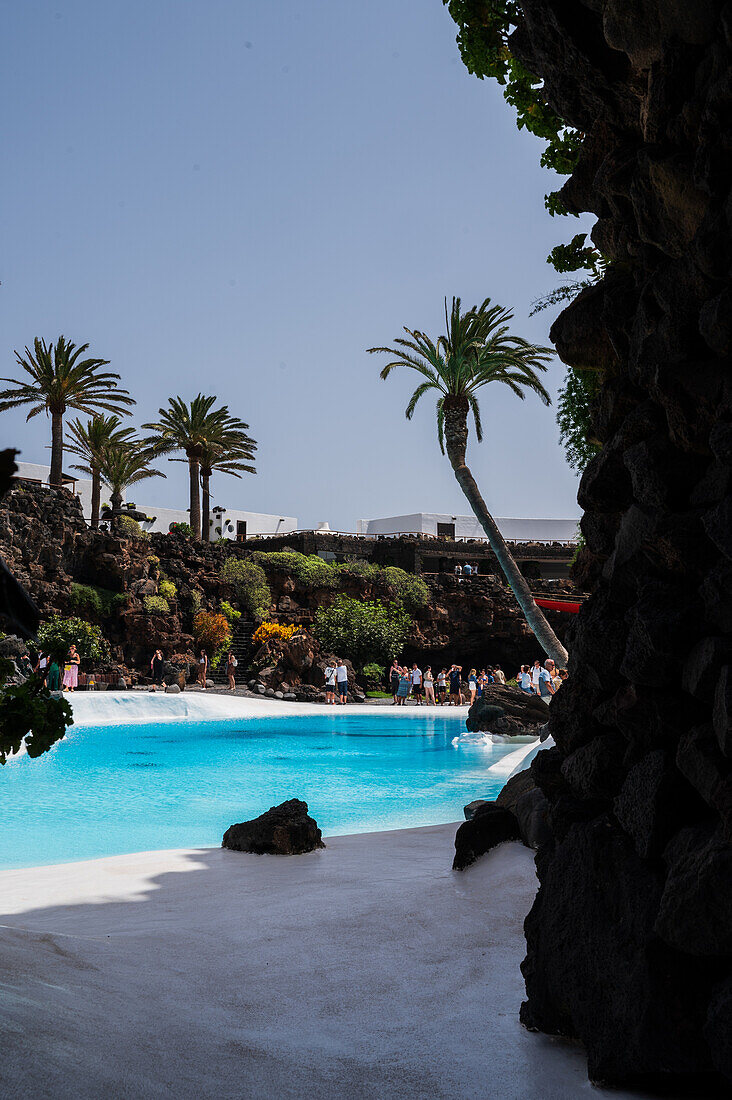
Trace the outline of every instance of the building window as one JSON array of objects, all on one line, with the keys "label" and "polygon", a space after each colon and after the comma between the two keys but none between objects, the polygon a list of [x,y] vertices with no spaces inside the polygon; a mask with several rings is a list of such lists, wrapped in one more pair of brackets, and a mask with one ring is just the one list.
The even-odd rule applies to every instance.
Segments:
[{"label": "building window", "polygon": [[437,536],[446,538],[455,539],[455,523],[443,523],[437,522]]},{"label": "building window", "polygon": [[247,535],[247,522],[238,520],[236,524],[236,536],[237,542],[242,542],[246,541]]}]

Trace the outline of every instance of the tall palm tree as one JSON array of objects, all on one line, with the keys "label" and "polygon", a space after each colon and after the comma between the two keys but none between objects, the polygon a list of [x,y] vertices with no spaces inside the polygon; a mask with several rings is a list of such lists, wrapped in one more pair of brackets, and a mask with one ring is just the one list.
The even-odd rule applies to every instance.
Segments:
[{"label": "tall palm tree", "polygon": [[16,360],[31,379],[0,378],[12,384],[10,388],[0,392],[0,411],[27,405],[33,406],[25,419],[29,420],[43,411],[51,417],[52,434],[50,484],[56,487],[62,486],[63,454],[63,418],[68,408],[90,415],[100,412],[123,413],[135,403],[127,391],[116,386],[120,377],[117,373],[100,370],[109,362],[98,358],[82,358],[90,345],[85,344],[78,347],[61,335],[54,346],[41,339],[35,338],[33,353],[26,345],[24,357],[16,351]]},{"label": "tall palm tree", "polygon": [[99,414],[91,418],[84,424],[78,417],[69,423],[69,435],[71,442],[66,444],[66,450],[79,457],[82,461],[71,466],[72,469],[89,475],[92,481],[91,498],[91,527],[96,530],[99,526],[101,477],[100,470],[105,450],[111,446],[128,441],[135,435],[132,427],[120,428],[122,422],[118,416]]},{"label": "tall palm tree", "polygon": [[201,457],[202,513],[202,537],[205,542],[210,541],[210,479],[214,472],[224,473],[240,478],[242,473],[256,474],[256,469],[253,464],[257,443],[246,434],[249,425],[232,417],[218,438],[207,441],[204,445]]},{"label": "tall palm tree", "polygon": [[149,465],[156,457],[156,448],[149,446],[144,439],[129,438],[123,441],[111,442],[104,447],[100,455],[99,471],[102,482],[109,488],[112,508],[112,520],[113,524],[121,510],[123,495],[126,489],[144,480],[166,476]]},{"label": "tall palm tree", "polygon": [[406,418],[411,420],[420,397],[432,389],[439,394],[436,405],[438,438],[442,452],[447,454],[458,482],[482,528],[529,625],[546,653],[562,666],[567,663],[567,652],[533,599],[530,590],[480,492],[466,461],[468,434],[468,416],[472,413],[478,442],[483,436],[477,392],[492,381],[505,384],[522,400],[527,389],[536,393],[547,406],[551,399],[536,373],[544,371],[553,353],[551,348],[533,345],[510,333],[508,323],[514,314],[487,299],[479,306],[461,314],[461,299],[453,298],[450,311],[445,298],[446,334],[433,341],[420,331],[404,328],[407,338],[396,338],[396,348],[380,347],[368,348],[369,353],[386,353],[395,358],[381,370],[381,378],[386,379],[395,367],[405,366],[418,372],[424,379],[414,392],[406,408]]},{"label": "tall palm tree", "polygon": [[227,406],[212,410],[217,397],[198,394],[188,405],[179,397],[169,398],[169,407],[159,409],[160,420],[142,425],[144,429],[153,431],[157,435],[156,447],[159,453],[183,451],[189,466],[190,506],[190,523],[194,539],[201,539],[200,468],[205,445],[217,439],[230,418]]}]

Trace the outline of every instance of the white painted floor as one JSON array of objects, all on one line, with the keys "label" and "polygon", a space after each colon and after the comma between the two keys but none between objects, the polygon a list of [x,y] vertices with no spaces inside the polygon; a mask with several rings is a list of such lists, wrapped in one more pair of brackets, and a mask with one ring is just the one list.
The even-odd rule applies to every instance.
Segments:
[{"label": "white painted floor", "polygon": [[[73,864],[0,872],[0,1017],[3,1032],[0,1092],[3,1098],[212,1098],[422,1100],[562,1100],[606,1095],[588,1084],[583,1054],[569,1045],[525,1032],[517,1022],[524,989],[519,967],[524,951],[522,924],[536,888],[532,853],[518,844],[503,845],[461,875],[450,871],[456,825],[330,839],[326,850],[301,857],[258,857],[214,849],[146,853]],[[613,1091],[613,1100],[631,1095]]]}]

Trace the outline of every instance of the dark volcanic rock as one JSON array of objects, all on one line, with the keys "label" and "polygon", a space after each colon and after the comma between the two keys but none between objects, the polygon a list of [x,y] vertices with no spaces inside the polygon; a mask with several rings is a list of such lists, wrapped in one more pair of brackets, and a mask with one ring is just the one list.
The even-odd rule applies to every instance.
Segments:
[{"label": "dark volcanic rock", "polygon": [[572,4],[522,0],[511,50],[542,83],[549,103],[562,119],[584,135],[579,163],[561,192],[571,212],[597,215],[591,238],[610,262],[607,273],[557,318],[550,333],[567,365],[600,371],[600,391],[591,416],[602,450],[582,474],[579,496],[587,545],[577,568],[593,589],[573,624],[568,681],[550,705],[549,728],[557,747],[538,754],[531,767],[554,838],[536,856],[540,888],[526,927],[526,1025],[583,1041],[593,1078],[709,1095],[716,1073],[732,1079],[730,966],[732,953],[732,380],[729,368],[732,253],[729,116],[732,28],[729,4],[710,0],[579,1]]},{"label": "dark volcanic rock", "polygon": [[236,851],[263,854],[290,855],[303,854],[326,846],[322,841],[321,832],[313,818],[309,816],[307,803],[297,799],[292,799],[270,809],[257,818],[230,826],[224,834],[221,846]]},{"label": "dark volcanic rock", "polygon": [[455,855],[453,863],[453,870],[463,870],[500,843],[520,838],[517,820],[511,812],[493,802],[486,802],[476,810],[472,818],[459,826],[455,840]]},{"label": "dark volcanic rock", "polygon": [[538,733],[538,727],[546,723],[549,716],[549,707],[540,697],[530,695],[512,687],[489,686],[484,691],[482,696],[475,701],[469,709],[465,725],[470,732],[488,732],[506,734],[515,734]]}]

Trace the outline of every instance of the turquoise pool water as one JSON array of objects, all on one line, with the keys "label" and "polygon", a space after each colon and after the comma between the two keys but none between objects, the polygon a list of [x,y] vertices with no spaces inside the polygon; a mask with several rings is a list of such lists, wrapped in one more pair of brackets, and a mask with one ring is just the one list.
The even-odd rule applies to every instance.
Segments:
[{"label": "turquoise pool water", "polygon": [[23,756],[0,770],[2,825],[0,832],[0,867],[32,866],[147,850],[219,845],[227,825],[256,815],[288,797],[304,798],[325,835],[399,828],[461,820],[464,803],[478,797],[493,797],[505,783],[505,775],[492,776],[488,768],[514,749],[511,745],[453,747],[452,739],[464,729],[464,718],[436,716],[427,718],[348,714],[323,710],[312,716],[243,719],[202,723],[188,721],[72,729],[52,751],[35,761]]}]

